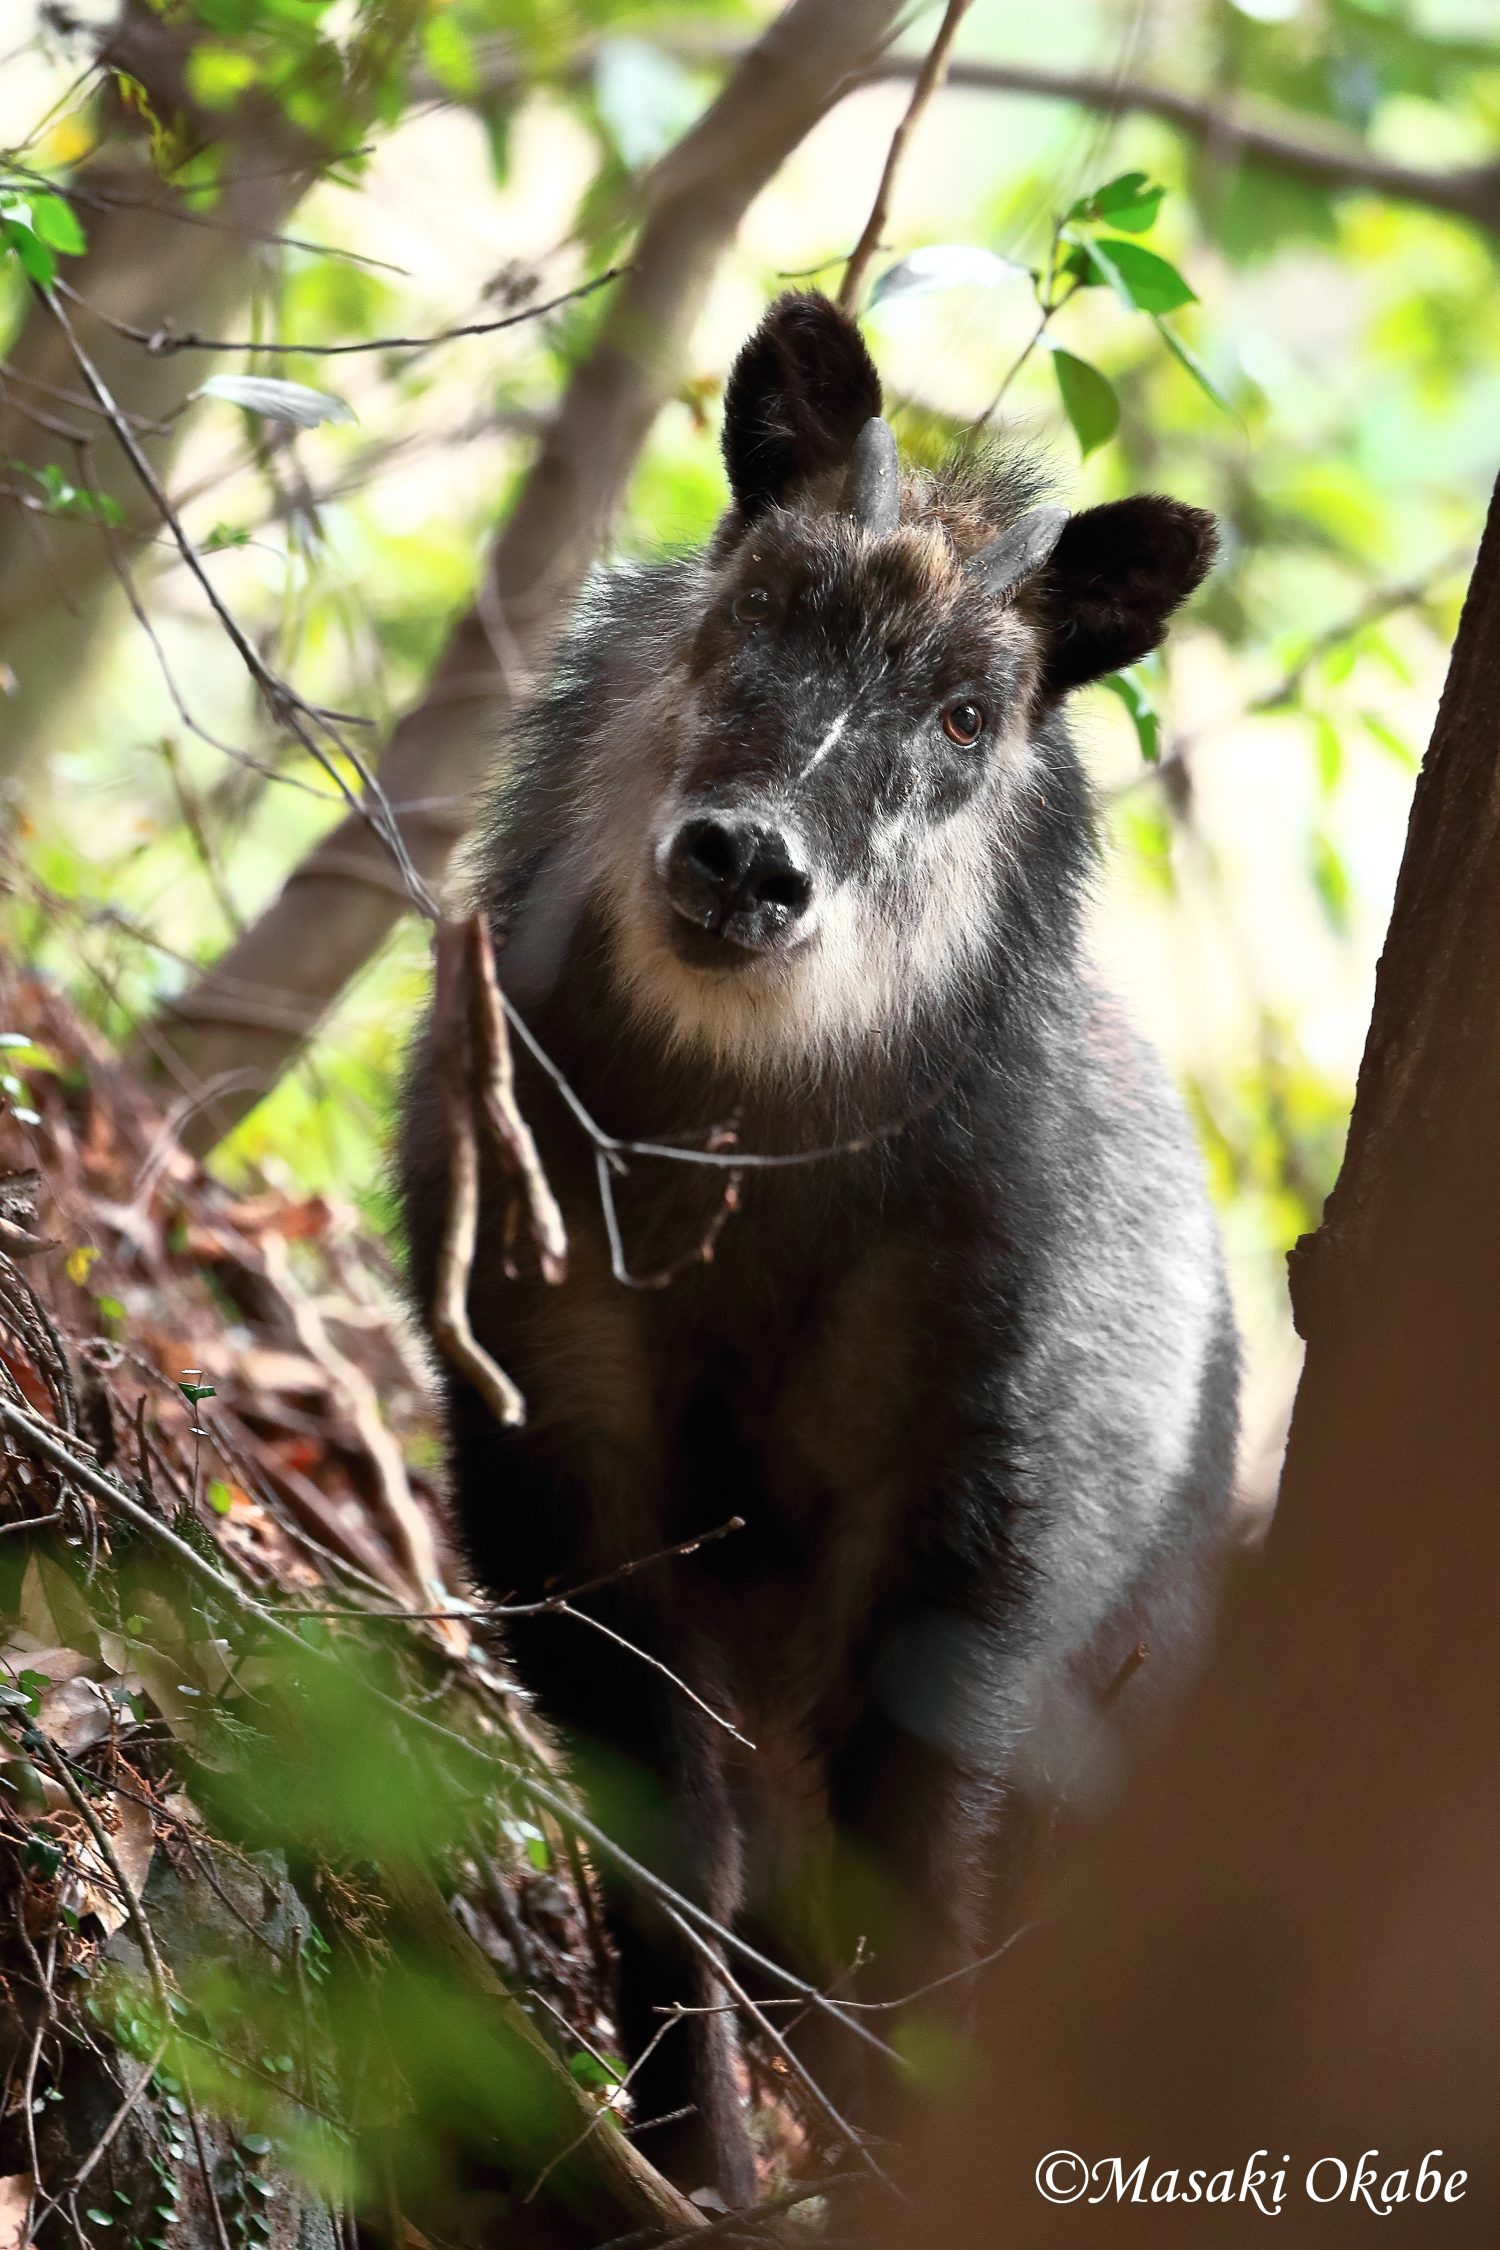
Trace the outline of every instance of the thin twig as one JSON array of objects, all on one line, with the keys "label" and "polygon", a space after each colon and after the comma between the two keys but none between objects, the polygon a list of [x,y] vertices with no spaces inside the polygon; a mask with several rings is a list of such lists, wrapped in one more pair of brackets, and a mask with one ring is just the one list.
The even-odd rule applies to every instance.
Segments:
[{"label": "thin twig", "polygon": [[68,2181],[36,2209],[25,2241],[32,2241],[44,2220],[67,2198],[75,2196],[85,2183],[139,2102],[161,2062],[169,2042],[169,2034],[164,2034],[149,2057],[145,2061],[133,2086],[129,2087],[90,2151]]},{"label": "thin twig", "polygon": [[946,77],[953,46],[961,22],[973,0],[949,0],[939,30],[919,72],[906,111],[895,129],[868,219],[845,268],[837,301],[840,310],[852,318],[857,312],[868,269],[880,246],[898,170],[911,138],[926,109]]},{"label": "thin twig", "polygon": [[[320,764],[353,810],[371,829],[394,860],[413,904],[432,919],[438,915],[435,899],[414,866],[380,785],[358,752],[337,731],[334,726],[273,673],[221,597],[138,440],[99,371],[79,341],[53,288],[34,283],[32,288],[61,331],[76,366],[103,410],[132,470],[151,499],[211,609],[278,723],[284,725]],[[363,794],[356,794],[314,733],[314,725],[319,727],[358,774]]]},{"label": "thin twig", "polygon": [[67,1763],[39,1729],[31,1753],[46,1763],[61,1785],[74,1811],[89,1831],[98,1852],[120,1892],[121,1901],[144,1959],[164,2029],[173,2023],[170,1988],[153,1933],[138,1896],[123,1867],[111,1838],[71,1774]]},{"label": "thin twig", "polygon": [[139,343],[155,357],[191,350],[211,352],[298,356],[338,356],[397,350],[424,350],[457,339],[493,334],[541,318],[561,308],[586,299],[630,270],[628,263],[609,268],[585,282],[540,303],[500,317],[457,325],[426,336],[391,336],[323,344],[289,341],[207,339],[191,331],[179,334],[164,325],[150,330],[120,319],[92,305],[71,288],[64,289],[69,298],[117,333]]},{"label": "thin twig", "polygon": [[545,1175],[533,1136],[516,1106],[513,1065],[504,1007],[496,974],[491,934],[483,914],[474,914],[466,924],[469,959],[467,987],[473,1042],[475,1095],[502,1164],[520,1186],[543,1278],[555,1284],[565,1277],[567,1259],[567,1235],[561,1213]]},{"label": "thin twig", "polygon": [[588,1626],[631,1654],[667,1680],[718,1726],[725,1730],[736,1742],[753,1751],[757,1745],[747,1737],[724,1715],[718,1711],[661,1660],[588,1612],[576,1609],[564,1602],[556,1605],[557,1614],[569,1617]]},{"label": "thin twig", "polygon": [[767,2036],[795,2077],[803,2084],[825,2117],[870,2172],[888,2188],[894,2187],[854,2126],[841,2113],[776,2026],[768,2020],[712,1947],[707,1947],[694,1934],[674,1907],[666,1907],[667,1916],[708,1961],[711,1973]]},{"label": "thin twig", "polygon": [[701,1547],[744,1528],[745,1518],[736,1514],[712,1529],[631,1560],[565,1591],[527,1603],[485,1602],[455,1602],[441,1609],[398,1608],[381,1611],[346,1606],[309,1608],[300,1604],[268,1605],[288,1615],[397,1623],[469,1621],[534,1617],[556,1612],[586,1595],[614,1585],[659,1562],[693,1554]]},{"label": "thin twig", "polygon": [[577,2136],[555,2153],[542,2168],[522,2198],[523,2204],[532,2202],[552,2173],[590,2139],[609,2116],[618,2114],[616,2105],[628,2092],[633,2081],[667,2034],[683,2019],[684,2011],[678,2007],[667,2011],[665,2018],[635,2060],[602,2102]]}]

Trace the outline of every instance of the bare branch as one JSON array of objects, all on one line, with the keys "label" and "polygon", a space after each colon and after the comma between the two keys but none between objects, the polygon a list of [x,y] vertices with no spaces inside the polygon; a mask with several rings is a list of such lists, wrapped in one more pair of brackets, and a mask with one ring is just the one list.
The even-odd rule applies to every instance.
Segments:
[{"label": "bare branch", "polygon": [[392,336],[322,344],[296,341],[212,340],[190,331],[179,333],[164,325],[148,331],[91,305],[67,285],[59,285],[61,292],[118,333],[142,345],[153,357],[188,351],[283,356],[338,356],[402,350],[422,351],[453,340],[493,334],[538,320],[561,308],[585,300],[629,270],[626,266],[612,266],[585,282],[540,303],[488,320],[461,324],[424,336]]},{"label": "bare branch", "polygon": [[[1063,101],[1117,116],[1133,113],[1153,116],[1201,144],[1211,144],[1222,160],[1238,158],[1316,187],[1367,192],[1445,212],[1500,236],[1500,161],[1461,169],[1429,171],[1384,158],[1362,139],[1307,123],[1297,112],[1267,104],[1200,98],[1154,82],[1118,78],[1105,71],[1058,71],[1038,67],[973,61],[953,65],[948,83],[955,88]],[[889,54],[867,74],[870,79],[906,76],[912,67],[907,58]]]},{"label": "bare branch", "polygon": [[467,1303],[478,1233],[480,1172],[470,1053],[468,934],[464,925],[442,925],[435,936],[436,987],[435,1034],[448,1140],[448,1203],[431,1314],[432,1332],[445,1357],[468,1379],[501,1423],[513,1427],[525,1421],[525,1405],[519,1390],[474,1336]]},{"label": "bare branch", "polygon": [[918,124],[947,75],[959,25],[973,0],[949,0],[939,30],[918,74],[908,106],[894,133],[867,223],[846,265],[838,297],[839,308],[852,317],[857,313],[870,263],[881,246],[899,166]]},{"label": "bare branch", "polygon": [[533,1136],[517,1108],[506,1011],[497,980],[490,932],[482,914],[474,914],[466,924],[471,1030],[474,1042],[475,1096],[503,1167],[517,1183],[544,1278],[553,1283],[563,1280],[567,1261],[567,1237],[561,1213],[544,1174]]},{"label": "bare branch", "polygon": [[36,1237],[0,1214],[0,1249],[14,1259],[26,1259],[60,1246],[55,1239]]}]

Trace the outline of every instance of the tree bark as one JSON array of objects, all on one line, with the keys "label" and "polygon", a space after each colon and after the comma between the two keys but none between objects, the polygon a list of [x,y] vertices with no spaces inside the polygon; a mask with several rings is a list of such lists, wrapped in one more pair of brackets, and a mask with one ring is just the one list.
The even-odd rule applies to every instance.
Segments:
[{"label": "tree bark", "polygon": [[[596,342],[576,369],[487,564],[480,599],[453,629],[425,695],[398,723],[381,765],[381,779],[419,874],[436,883],[468,823],[472,794],[490,762],[501,719],[534,676],[573,602],[654,420],[678,380],[684,349],[716,267],[751,202],[900,15],[899,0],[795,0],[741,61],[708,112],[659,166],[646,188],[646,213],[629,272],[614,294]],[[350,815],[295,868],[277,900],[155,1029],[194,1079],[207,1086],[230,1068],[269,1087],[357,969],[370,957],[404,910],[406,897],[385,853],[362,820]],[[187,1130],[198,1149],[210,1146],[260,1098],[253,1087],[209,1102]]]},{"label": "tree bark", "polygon": [[[1359,2192],[1357,2164],[1371,2150],[1378,2184],[1405,2167],[1412,2192],[1422,2163],[1467,2174],[1455,2199],[1396,2202],[1382,2240],[1492,2244],[1500,2227],[1500,1931],[1493,1872],[1500,1855],[1500,1508],[1495,1306],[1500,1265],[1500,683],[1500,498],[1478,558],[1433,739],[1418,783],[1343,1170],[1320,1232],[1298,1255],[1297,1301],[1308,1344],[1276,1521],[1264,1555],[1235,1585],[1210,1666],[1182,1726],[1074,1863],[991,2008],[978,2082],[984,2101],[932,2173],[943,2184],[932,2232],[957,2244],[1156,2243],[1167,2220],[1144,2199],[1157,2172],[1231,2171],[1235,2198],[1194,2215],[1199,2242],[1260,2242],[1266,2214],[1239,2188],[1247,2158],[1288,2173],[1279,2239],[1286,2247],[1368,2240],[1375,2216]],[[1107,2174],[1084,2181],[1077,2203],[1050,2204],[1036,2187],[1037,2166],[1052,2151],[1149,2166],[1140,2201],[1117,2203]],[[1076,2188],[1084,2175],[1063,2163],[1056,2184]]]}]

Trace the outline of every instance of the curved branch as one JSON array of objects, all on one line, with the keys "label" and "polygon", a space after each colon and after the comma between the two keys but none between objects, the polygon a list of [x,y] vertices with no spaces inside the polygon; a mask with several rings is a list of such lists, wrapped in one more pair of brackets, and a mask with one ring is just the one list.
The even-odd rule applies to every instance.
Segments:
[{"label": "curved branch", "polygon": [[[1117,78],[1104,71],[1061,71],[1029,66],[955,60],[948,73],[949,87],[1062,101],[1114,115],[1139,114],[1155,117],[1226,158],[1236,158],[1331,191],[1366,191],[1461,217],[1500,238],[1500,161],[1451,170],[1426,170],[1384,157],[1355,135],[1329,132],[1312,125],[1292,110],[1244,101],[1225,106],[1149,81]],[[914,65],[905,55],[884,56],[866,75],[869,81],[911,75]]]}]

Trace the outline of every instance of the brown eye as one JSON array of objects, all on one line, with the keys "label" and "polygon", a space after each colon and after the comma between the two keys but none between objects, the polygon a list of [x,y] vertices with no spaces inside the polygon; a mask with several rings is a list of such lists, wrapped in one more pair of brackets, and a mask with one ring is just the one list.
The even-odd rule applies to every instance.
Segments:
[{"label": "brown eye", "polygon": [[943,730],[950,740],[960,747],[971,747],[977,742],[985,726],[985,713],[981,707],[970,701],[959,701],[945,708],[941,716]]},{"label": "brown eye", "polygon": [[764,621],[770,610],[770,595],[764,587],[752,586],[741,591],[733,601],[732,614],[738,623],[752,624]]}]

